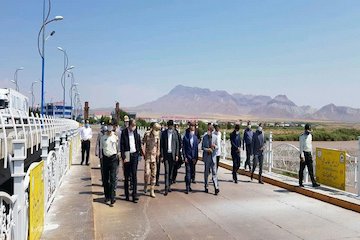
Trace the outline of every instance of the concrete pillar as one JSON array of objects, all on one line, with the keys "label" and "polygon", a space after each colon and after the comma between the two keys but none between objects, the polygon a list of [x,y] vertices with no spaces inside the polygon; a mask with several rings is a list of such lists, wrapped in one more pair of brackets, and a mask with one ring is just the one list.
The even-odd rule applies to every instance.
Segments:
[{"label": "concrete pillar", "polygon": [[42,134],[41,137],[41,158],[44,162],[44,177],[43,175],[44,183],[44,204],[44,208],[45,213],[46,211],[48,192],[49,186],[48,188],[49,182],[48,176],[47,159],[49,151],[49,136],[45,134]]},{"label": "concrete pillar", "polygon": [[358,137],[359,141],[359,153],[357,159],[357,184],[358,196],[360,196],[360,166],[359,162],[360,154],[360,137]]},{"label": "concrete pillar", "polygon": [[24,171],[24,163],[26,156],[25,141],[24,139],[12,140],[14,156],[11,160],[12,167],[11,170],[12,170],[11,175],[13,179],[14,185],[14,193],[17,197],[14,207],[14,220],[15,224],[14,231],[14,239],[25,239],[25,231],[27,228],[25,225],[25,203],[24,179],[26,174]]},{"label": "concrete pillar", "polygon": [[272,171],[273,163],[272,158],[273,160],[273,134],[274,133],[270,132],[269,139],[269,145],[268,160],[268,168],[270,169],[268,169],[271,174]]}]

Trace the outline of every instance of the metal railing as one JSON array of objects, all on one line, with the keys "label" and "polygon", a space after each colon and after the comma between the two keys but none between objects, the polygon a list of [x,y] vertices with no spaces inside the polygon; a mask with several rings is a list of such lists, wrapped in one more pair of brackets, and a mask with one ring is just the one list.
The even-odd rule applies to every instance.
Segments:
[{"label": "metal railing", "polygon": [[[36,206],[37,210],[47,212],[61,184],[62,180],[74,159],[78,157],[80,145],[78,129],[79,125],[76,121],[65,119],[57,119],[46,116],[23,116],[19,113],[17,114],[0,112],[0,156],[4,161],[3,169],[9,167],[14,184],[13,186],[14,192],[12,196],[5,192],[0,192],[0,239],[13,239],[20,240],[27,239],[30,233],[29,210],[30,190],[34,183],[30,175],[33,169],[43,162],[42,176],[36,176],[43,181],[44,206]],[[24,161],[39,149],[41,148],[41,162],[33,162],[25,174],[24,170]],[[50,151],[49,147],[51,143],[55,143],[55,149]],[[28,157],[28,149],[30,153]]]},{"label": "metal railing", "polygon": [[[299,158],[300,152],[299,148],[291,144],[285,143],[280,143],[273,147],[273,140],[272,133],[270,132],[267,143],[266,148],[264,152],[264,160],[263,169],[269,172],[274,172],[288,176],[298,177],[299,169],[300,165],[299,162]],[[358,164],[358,157],[347,154],[346,169],[346,188],[352,192],[360,195],[360,182],[358,181],[360,177],[360,164]],[[229,139],[227,141],[225,132],[224,131],[222,142],[222,159],[227,160],[231,159],[231,144]],[[244,164],[246,157],[245,151],[241,151],[242,164]],[[305,177],[305,182],[309,182],[309,176],[306,168],[304,173]],[[314,170],[315,172],[316,160],[316,156],[315,152],[313,153],[314,159]],[[359,140],[359,151],[360,149],[360,138]]]}]

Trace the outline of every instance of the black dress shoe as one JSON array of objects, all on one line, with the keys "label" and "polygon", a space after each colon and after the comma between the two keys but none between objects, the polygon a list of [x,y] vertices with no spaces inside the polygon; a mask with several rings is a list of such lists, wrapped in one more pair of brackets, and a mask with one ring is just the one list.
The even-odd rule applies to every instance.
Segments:
[{"label": "black dress shoe", "polygon": [[169,186],[168,191],[168,192],[172,192],[172,190]]},{"label": "black dress shoe", "polygon": [[187,189],[185,192],[185,194],[189,194],[189,190]]},{"label": "black dress shoe", "polygon": [[208,189],[206,187],[205,189],[205,193],[208,193]]},{"label": "black dress shoe", "polygon": [[234,180],[234,183],[237,184],[238,184],[238,180]]},{"label": "black dress shoe", "polygon": [[168,190],[165,190],[164,196],[167,196],[168,194]]},{"label": "black dress shoe", "polygon": [[114,199],[112,201],[111,199],[111,204],[113,204],[117,201]]},{"label": "black dress shoe", "polygon": [[196,182],[194,178],[192,181],[193,184],[196,184]]},{"label": "black dress shoe", "polygon": [[264,184],[264,182],[263,181],[259,181],[259,184]]},{"label": "black dress shoe", "polygon": [[160,184],[158,182],[154,185],[159,186],[160,186]]},{"label": "black dress shoe", "polygon": [[304,185],[303,184],[299,184],[299,187],[304,187]]},{"label": "black dress shoe", "polygon": [[218,195],[220,191],[219,189],[215,189],[215,195]]},{"label": "black dress shoe", "polygon": [[189,191],[192,192],[192,188],[190,186]]},{"label": "black dress shoe", "polygon": [[127,196],[125,200],[128,201],[129,201],[129,197]]},{"label": "black dress shoe", "polygon": [[107,203],[111,200],[109,198],[105,198],[104,202]]},{"label": "black dress shoe", "polygon": [[315,187],[320,187],[320,184],[316,183],[313,183],[312,186]]}]

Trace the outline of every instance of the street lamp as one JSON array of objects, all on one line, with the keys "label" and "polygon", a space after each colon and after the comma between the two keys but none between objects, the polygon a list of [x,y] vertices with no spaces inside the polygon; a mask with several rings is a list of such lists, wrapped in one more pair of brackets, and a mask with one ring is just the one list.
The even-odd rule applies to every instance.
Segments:
[{"label": "street lamp", "polygon": [[32,104],[32,109],[34,112],[34,103],[35,99],[34,92],[34,86],[37,82],[38,84],[38,81],[34,81],[33,83],[32,81],[31,88]]},{"label": "street lamp", "polygon": [[65,116],[65,97],[66,99],[65,93],[65,89],[66,77],[64,73],[65,73],[67,68],[68,68],[68,62],[69,62],[67,53],[65,52],[67,51],[60,47],[57,47],[57,49],[62,52],[63,52],[64,56],[64,68],[63,70],[64,72],[61,77],[61,84],[63,88],[63,119]]},{"label": "street lamp", "polygon": [[[51,0],[48,0],[48,9],[47,14],[45,14],[45,10],[46,0],[44,0],[43,3],[43,20],[42,25],[38,34],[38,50],[42,60],[42,70],[41,91],[41,114],[44,114],[44,109],[45,101],[44,97],[45,87],[45,81],[44,77],[45,71],[45,26],[51,22],[63,20],[63,16],[55,16],[55,18],[48,20],[50,14],[51,8]],[[42,48],[40,49],[40,36],[42,32],[42,42],[41,40],[42,45],[41,46]],[[51,32],[53,33],[49,35],[53,35],[55,33]]]},{"label": "street lamp", "polygon": [[22,70],[25,68],[23,67],[19,67],[21,68],[17,68],[14,74],[14,79],[10,81],[16,85],[16,91],[19,91],[18,80],[18,71]]},{"label": "street lamp", "polygon": [[61,78],[61,82],[63,90],[63,118],[65,118],[65,82],[66,78],[65,74],[70,70],[74,68],[74,66],[71,66],[65,69],[64,70],[64,71]]},{"label": "street lamp", "polygon": [[72,84],[70,90],[70,95],[71,105],[70,103],[71,107],[71,119],[73,116],[73,91],[75,90],[73,90],[74,88],[77,93],[77,87],[79,84],[74,82],[74,79],[73,74],[71,71],[72,79]]}]

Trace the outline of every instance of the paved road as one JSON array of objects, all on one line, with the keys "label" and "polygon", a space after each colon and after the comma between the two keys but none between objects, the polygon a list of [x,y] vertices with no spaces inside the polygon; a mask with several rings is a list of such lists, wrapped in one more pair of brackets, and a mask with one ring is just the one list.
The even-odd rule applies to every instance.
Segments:
[{"label": "paved road", "polygon": [[[119,182],[117,192],[117,201],[113,208],[103,203],[104,198],[102,192],[97,158],[92,156],[91,164],[92,186],[95,232],[96,239],[238,239],[244,240],[249,239],[284,239],[288,240],[295,239],[360,239],[360,214],[350,211],[266,184],[262,185],[252,182],[246,177],[240,175],[240,184],[231,183],[232,174],[228,171],[223,169],[219,169],[220,187],[221,191],[219,196],[213,195],[213,187],[209,194],[203,193],[203,164],[199,163],[197,179],[200,182],[193,186],[193,192],[188,195],[184,194],[184,168],[180,169],[178,178],[179,182],[174,187],[175,191],[166,196],[157,192],[156,200],[142,194],[143,183],[143,161],[140,162],[138,173],[140,200],[137,204],[124,200],[123,182]],[[159,190],[163,192],[163,180]],[[119,179],[123,178],[121,173]]]}]

